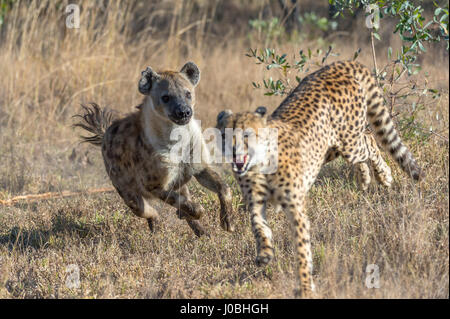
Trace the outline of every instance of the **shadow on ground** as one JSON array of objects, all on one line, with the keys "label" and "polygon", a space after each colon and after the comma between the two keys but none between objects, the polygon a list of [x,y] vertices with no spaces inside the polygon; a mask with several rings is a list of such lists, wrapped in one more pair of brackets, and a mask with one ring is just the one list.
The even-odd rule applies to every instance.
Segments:
[{"label": "shadow on ground", "polygon": [[77,237],[81,239],[93,237],[106,226],[105,223],[89,224],[83,224],[74,220],[71,216],[65,216],[63,212],[59,211],[57,216],[52,219],[52,225],[50,229],[41,228],[33,229],[28,229],[15,226],[4,234],[0,236],[0,245],[7,247],[9,251],[16,249],[25,250],[29,248],[36,249],[43,249],[49,242],[51,236],[61,237],[65,234],[70,235],[76,234]]}]

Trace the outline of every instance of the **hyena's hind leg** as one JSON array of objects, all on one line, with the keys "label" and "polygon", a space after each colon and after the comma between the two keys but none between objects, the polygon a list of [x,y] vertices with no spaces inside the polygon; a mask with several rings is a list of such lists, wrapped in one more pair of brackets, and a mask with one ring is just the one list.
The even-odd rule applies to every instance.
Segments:
[{"label": "hyena's hind leg", "polygon": [[136,216],[146,219],[151,232],[155,232],[155,226],[156,222],[159,217],[158,212],[149,204],[149,200],[141,196],[141,195],[126,191],[116,188],[119,194],[123,199],[125,203],[132,211]]}]

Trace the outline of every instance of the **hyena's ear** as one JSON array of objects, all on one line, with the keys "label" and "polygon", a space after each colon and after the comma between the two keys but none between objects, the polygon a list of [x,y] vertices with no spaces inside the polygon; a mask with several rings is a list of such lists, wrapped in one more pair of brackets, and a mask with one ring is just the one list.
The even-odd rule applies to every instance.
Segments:
[{"label": "hyena's ear", "polygon": [[200,79],[200,71],[196,64],[192,62],[187,62],[182,68],[180,71],[180,73],[184,74],[189,80],[193,86],[195,86],[199,83]]},{"label": "hyena's ear", "polygon": [[234,113],[229,109],[228,109],[219,113],[217,117],[217,123],[216,127],[218,128],[222,128],[222,127],[226,122],[226,120]]},{"label": "hyena's ear", "polygon": [[262,115],[260,116],[263,117],[265,116],[267,112],[267,108],[264,106],[259,106],[255,111],[255,113]]},{"label": "hyena's ear", "polygon": [[152,87],[152,81],[158,77],[159,75],[149,67],[147,67],[146,70],[142,71],[142,72],[138,87],[140,93],[144,95],[149,95]]}]

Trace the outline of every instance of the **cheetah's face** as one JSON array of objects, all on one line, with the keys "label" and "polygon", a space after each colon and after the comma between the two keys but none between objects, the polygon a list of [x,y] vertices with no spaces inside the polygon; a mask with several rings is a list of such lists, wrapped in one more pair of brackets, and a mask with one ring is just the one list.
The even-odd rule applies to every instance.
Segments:
[{"label": "cheetah's face", "polygon": [[[260,107],[254,112],[245,112],[233,114],[231,110],[222,111],[217,118],[217,123],[216,127],[221,130],[222,136],[222,149],[225,150],[225,154],[232,154],[232,168],[234,173],[240,176],[244,176],[248,171],[262,162],[266,156],[266,146],[258,138],[259,129],[266,127],[267,122],[266,111],[266,107]],[[227,140],[226,135],[232,133],[232,139]],[[226,133],[226,129],[230,129],[230,133]]]}]

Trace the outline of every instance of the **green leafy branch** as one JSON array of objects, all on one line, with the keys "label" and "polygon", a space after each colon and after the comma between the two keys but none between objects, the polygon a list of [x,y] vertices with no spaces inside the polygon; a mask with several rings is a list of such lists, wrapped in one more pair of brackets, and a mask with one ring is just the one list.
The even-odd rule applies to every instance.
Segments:
[{"label": "green leafy branch", "polygon": [[[264,49],[250,49],[246,56],[255,60],[255,63],[259,65],[264,65],[267,71],[274,70],[278,71],[278,79],[274,79],[271,77],[265,79],[261,82],[252,82],[253,87],[257,89],[264,87],[266,96],[279,95],[284,95],[289,93],[294,87],[300,83],[302,79],[301,75],[309,72],[312,67],[322,67],[329,56],[337,56],[333,53],[331,45],[325,53],[321,48],[313,52],[310,48],[305,51],[299,50],[298,57],[294,56],[289,62],[287,54],[277,54],[275,49],[268,48]],[[295,76],[296,82],[294,86],[290,79],[290,75],[292,71],[295,71]]]}]

